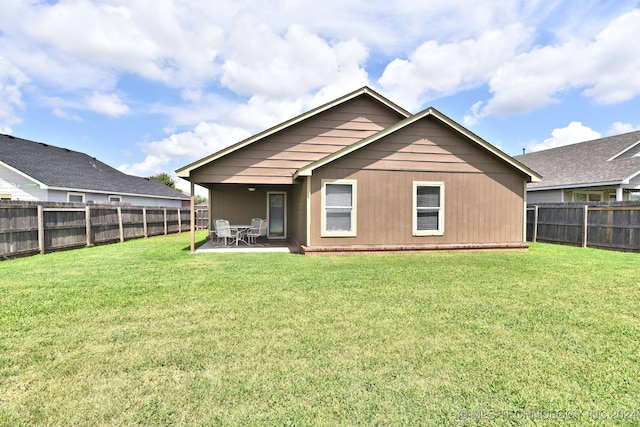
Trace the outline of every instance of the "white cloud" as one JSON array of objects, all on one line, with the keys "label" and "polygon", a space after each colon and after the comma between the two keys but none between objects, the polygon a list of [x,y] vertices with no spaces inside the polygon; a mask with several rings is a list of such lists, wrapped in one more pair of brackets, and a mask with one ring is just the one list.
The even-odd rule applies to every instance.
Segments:
[{"label": "white cloud", "polygon": [[141,162],[133,164],[123,164],[117,169],[126,173],[139,176],[149,176],[160,172],[174,160],[182,159],[190,161],[212,154],[227,146],[240,141],[251,135],[240,128],[232,128],[214,124],[202,122],[192,131],[173,134],[159,141],[142,142],[137,145],[146,155],[145,159]]},{"label": "white cloud", "polygon": [[69,113],[64,110],[60,108],[54,108],[52,111],[53,115],[60,118],[77,122],[83,122],[83,119],[78,115]]},{"label": "white cloud", "polygon": [[560,45],[537,47],[506,62],[493,73],[489,82],[492,97],[483,107],[468,117],[475,116],[475,120],[489,116],[503,116],[529,112],[549,104],[559,102],[563,91],[584,87],[583,95],[599,104],[609,104],[622,102],[633,98],[640,94],[640,49],[640,9],[636,9],[613,20],[591,42],[574,38]]},{"label": "white cloud", "polygon": [[530,40],[530,31],[519,25],[513,25],[503,29],[498,29],[486,32],[478,38],[443,44],[433,41],[427,41],[411,53],[408,59],[395,59],[387,66],[379,80],[380,85],[391,94],[392,98],[408,108],[415,108],[421,105],[425,99],[429,100],[478,86],[487,82],[497,68],[513,57],[521,46]]},{"label": "white cloud", "polygon": [[[361,76],[364,71],[360,66],[366,58],[366,48],[355,40],[340,42],[331,45],[317,35],[298,25],[291,25],[283,35],[276,34],[266,23],[252,27],[239,27],[232,36],[230,41],[234,48],[234,52],[224,63],[221,83],[235,92],[246,95],[261,95],[277,99],[296,98],[304,95],[344,76],[344,74]],[[347,56],[346,52],[353,53]]]},{"label": "white cloud", "polygon": [[85,101],[88,108],[98,113],[113,117],[117,117],[125,115],[130,111],[129,107],[121,101],[118,95],[114,94],[104,94],[95,92],[90,96],[86,97]]},{"label": "white cloud", "polygon": [[551,133],[552,137],[544,140],[543,142],[538,144],[533,143],[529,145],[529,151],[538,151],[576,143],[600,138],[601,134],[584,125],[580,122],[575,121],[569,123],[568,127],[554,129]]},{"label": "white cloud", "polygon": [[617,135],[631,132],[635,131],[640,130],[640,125],[633,125],[629,123],[625,123],[618,121],[613,123],[606,133],[609,135]]},{"label": "white cloud", "polygon": [[16,110],[24,107],[22,96],[22,87],[30,81],[27,76],[6,58],[0,56],[0,127],[4,133],[11,133],[10,125],[20,124],[21,120]]}]

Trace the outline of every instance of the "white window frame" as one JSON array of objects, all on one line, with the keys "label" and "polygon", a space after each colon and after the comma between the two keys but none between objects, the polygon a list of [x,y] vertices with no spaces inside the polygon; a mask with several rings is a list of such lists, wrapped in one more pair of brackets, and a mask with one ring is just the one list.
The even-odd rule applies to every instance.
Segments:
[{"label": "white window frame", "polygon": [[[85,195],[84,193],[68,192],[67,195],[67,202],[74,203],[85,203]],[[79,202],[73,202],[69,199],[74,196],[79,196],[81,197],[81,201]]]},{"label": "white window frame", "polygon": [[[412,228],[413,236],[436,236],[444,234],[445,196],[445,187],[444,182],[420,181],[414,181],[412,188],[413,194],[412,199]],[[417,191],[419,187],[438,187],[440,192],[439,197],[440,206],[436,207],[421,208],[417,206]],[[419,209],[420,210],[438,211],[438,226],[437,230],[418,230],[417,218]]]},{"label": "white window frame", "polygon": [[[109,195],[108,198],[108,202],[111,202],[118,203],[122,202],[122,196],[118,195]],[[116,200],[111,200],[113,199],[118,199]]]},{"label": "white window frame", "polygon": [[[336,180],[327,179],[322,181],[321,202],[321,237],[355,237],[357,234],[356,223],[357,225],[357,181],[355,180],[336,179]],[[351,218],[350,231],[329,231],[326,229],[327,223],[326,218],[327,212],[327,208],[351,208]],[[352,190],[351,194],[352,198],[352,206],[326,206],[326,189],[327,185],[350,185]]]},{"label": "white window frame", "polygon": [[[580,191],[573,191],[572,194],[572,202],[577,202],[581,203],[588,202],[592,202],[592,200],[589,200],[591,195],[597,195],[600,197],[600,201],[608,201],[609,199],[605,199],[604,192],[605,191],[597,190],[584,190]],[[581,196],[580,195],[585,197],[586,200],[577,200],[577,196]]]}]

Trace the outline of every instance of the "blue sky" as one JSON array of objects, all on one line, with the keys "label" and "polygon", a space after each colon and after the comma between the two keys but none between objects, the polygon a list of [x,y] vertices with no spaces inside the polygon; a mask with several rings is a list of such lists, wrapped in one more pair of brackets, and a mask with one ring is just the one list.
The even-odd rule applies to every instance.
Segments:
[{"label": "blue sky", "polygon": [[188,2],[173,0],[3,0],[0,6],[0,132],[85,152],[127,173],[146,177],[161,172],[173,173],[178,168],[366,84],[413,113],[431,105],[511,155],[640,129],[640,1],[540,0],[501,0],[469,1],[397,0],[393,2],[374,0],[192,0]]}]

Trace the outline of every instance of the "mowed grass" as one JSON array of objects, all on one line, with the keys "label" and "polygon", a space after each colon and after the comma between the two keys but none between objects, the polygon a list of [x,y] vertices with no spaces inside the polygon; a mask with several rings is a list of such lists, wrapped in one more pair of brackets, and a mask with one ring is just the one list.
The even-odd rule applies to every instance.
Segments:
[{"label": "mowed grass", "polygon": [[486,252],[308,257],[291,254],[189,254],[189,233],[185,233],[0,262],[0,425],[556,425],[638,425],[640,421],[640,255],[560,246],[534,244],[528,252]]}]

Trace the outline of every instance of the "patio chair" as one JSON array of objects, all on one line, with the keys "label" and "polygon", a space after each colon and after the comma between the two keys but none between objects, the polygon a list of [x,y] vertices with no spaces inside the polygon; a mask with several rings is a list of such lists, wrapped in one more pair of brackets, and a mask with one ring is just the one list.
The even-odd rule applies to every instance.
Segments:
[{"label": "patio chair", "polygon": [[227,246],[228,244],[227,239],[232,239],[232,244],[236,237],[232,232],[228,220],[219,219],[215,221],[215,233],[219,240],[224,238],[224,245]]},{"label": "patio chair", "polygon": [[260,219],[256,219],[255,228],[254,226],[254,220],[252,220],[252,227],[247,233],[248,240],[250,244],[256,245],[258,237],[266,236],[267,232],[267,221]]},{"label": "patio chair", "polygon": [[222,239],[217,235],[217,219],[214,219],[212,222],[212,227],[210,230],[210,238],[212,241],[214,237],[216,238],[219,243]]}]

